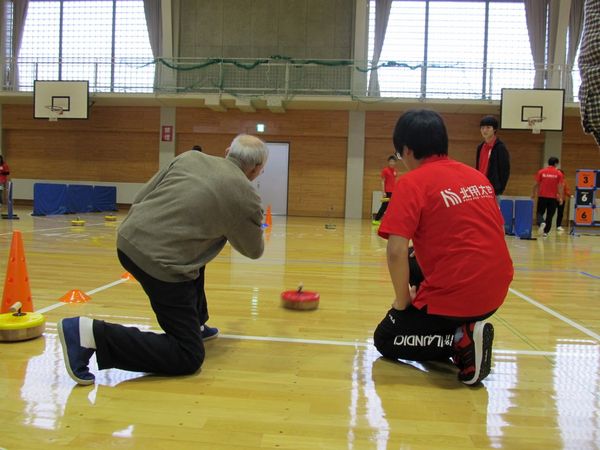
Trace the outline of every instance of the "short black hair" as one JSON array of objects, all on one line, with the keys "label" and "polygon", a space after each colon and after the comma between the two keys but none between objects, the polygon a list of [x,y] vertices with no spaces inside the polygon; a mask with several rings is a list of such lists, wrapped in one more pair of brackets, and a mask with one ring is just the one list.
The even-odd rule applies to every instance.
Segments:
[{"label": "short black hair", "polygon": [[485,126],[492,126],[494,130],[498,130],[498,120],[493,116],[488,115],[488,116],[483,117],[480,122],[480,127]]},{"label": "short black hair", "polygon": [[192,148],[192,150],[195,150],[201,152],[203,151],[201,146],[199,145],[194,145]]},{"label": "short black hair", "polygon": [[395,155],[390,155],[387,160],[388,160],[388,162],[393,160],[396,161],[397,159]]},{"label": "short black hair", "polygon": [[397,122],[394,130],[393,139],[394,146],[398,154],[402,156],[404,151],[404,147],[410,148],[413,152],[415,158],[419,160],[434,155],[448,155],[448,137],[446,128],[443,119],[437,112],[423,109],[417,110],[410,110],[403,114]]},{"label": "short black hair", "polygon": [[548,165],[550,166],[554,166],[558,164],[559,163],[559,159],[556,157],[550,157],[548,160]]}]

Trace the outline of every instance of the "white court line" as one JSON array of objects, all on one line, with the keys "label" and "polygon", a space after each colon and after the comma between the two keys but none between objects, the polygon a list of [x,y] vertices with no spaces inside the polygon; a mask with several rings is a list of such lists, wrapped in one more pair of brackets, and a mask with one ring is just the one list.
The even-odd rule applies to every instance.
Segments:
[{"label": "white court line", "polygon": [[[368,347],[373,344],[366,342],[326,340],[317,340],[297,338],[258,336],[233,335],[221,334],[220,337],[228,339],[248,340],[257,341],[294,343],[318,345],[348,346],[353,347]],[[531,304],[537,307],[577,329],[600,342],[600,336],[592,331],[557,312],[510,287],[509,291]],[[498,354],[547,356],[554,357],[556,353],[552,352],[521,350],[494,350]],[[126,279],[120,279],[89,291],[85,294],[90,295],[110,288],[127,281]],[[39,313],[44,313],[59,308],[67,303],[59,302],[36,311]]]},{"label": "white court line", "polygon": [[[298,338],[261,336],[241,335],[218,334],[220,338],[231,339],[255,341],[260,341],[305,344],[359,347],[367,348],[373,346],[372,342],[325,340],[318,340]],[[494,349],[494,354],[511,355],[546,356],[552,357],[556,357],[556,352],[548,351],[522,350]],[[597,355],[591,355],[595,357]]]},{"label": "white court line", "polygon": [[[220,334],[218,338],[236,340],[255,341],[300,344],[317,345],[326,345],[335,346],[368,348],[373,346],[372,342],[358,341],[322,340],[298,338],[263,336]],[[502,349],[493,349],[494,354],[498,355],[519,356],[517,355],[530,356],[556,357],[558,353],[550,351],[520,350]],[[573,356],[584,357],[588,356],[596,358],[598,354],[591,353],[589,354],[577,354]],[[162,330],[153,328],[146,330],[157,333],[162,333]],[[570,356],[563,353],[561,356]],[[46,325],[53,325],[51,322]],[[595,347],[595,345],[590,346]]]},{"label": "white court line", "polygon": [[[123,283],[127,281],[127,279],[122,279],[115,281],[102,286],[91,290],[84,294],[91,295],[96,293],[110,288],[119,284]],[[58,308],[67,304],[68,303],[59,302],[52,305],[36,310],[37,313],[44,313]]]},{"label": "white court line", "polygon": [[[66,226],[64,227],[60,227],[41,229],[37,229],[25,231],[21,231],[22,234],[29,233],[34,233],[50,231],[71,229],[74,227],[70,226]],[[104,225],[104,223],[97,223],[93,224],[87,224],[86,227],[97,226]],[[4,233],[0,233],[0,236],[5,236],[14,234],[13,233],[13,231],[12,231]],[[82,229],[80,226],[78,229]]]},{"label": "white court line", "polygon": [[232,335],[226,334],[219,334],[219,337],[230,339],[261,341],[276,342],[297,343],[304,344],[327,345],[341,346],[362,347],[368,347],[373,345],[367,342],[351,341],[319,340],[296,338],[261,336]]},{"label": "white court line", "polygon": [[539,302],[516,290],[512,288],[509,288],[509,291],[536,307],[559,319],[577,329],[587,335],[591,337],[597,341],[600,341],[600,335],[594,332],[572,320],[548,307]]}]

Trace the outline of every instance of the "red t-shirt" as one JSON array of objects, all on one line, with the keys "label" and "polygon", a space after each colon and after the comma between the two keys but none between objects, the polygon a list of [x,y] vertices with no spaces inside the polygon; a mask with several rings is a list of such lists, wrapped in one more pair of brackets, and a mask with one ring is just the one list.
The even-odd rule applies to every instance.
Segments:
[{"label": "red t-shirt", "polygon": [[481,173],[487,176],[488,169],[491,152],[496,141],[495,137],[490,143],[484,142],[480,151],[478,169]]},{"label": "red t-shirt", "polygon": [[563,182],[564,178],[563,174],[553,166],[549,166],[538,171],[536,176],[536,180],[539,186],[538,189],[538,197],[553,198],[553,199],[558,197],[558,187],[559,183]]},{"label": "red t-shirt", "polygon": [[414,306],[420,309],[426,306],[429,314],[457,317],[473,317],[483,315],[497,308],[503,303],[513,276],[513,265],[504,238],[503,222],[492,186],[484,175],[471,167],[444,157],[435,156],[425,160],[420,167],[405,174],[397,183],[379,231],[380,236],[387,239],[392,234],[413,240],[416,256],[425,278],[413,302]]},{"label": "red t-shirt", "polygon": [[384,179],[384,184],[385,192],[393,192],[397,174],[396,170],[388,166],[382,170],[381,174],[381,178]]},{"label": "red t-shirt", "polygon": [[4,163],[3,165],[0,165],[0,184],[3,184],[7,182],[7,176],[6,174],[10,172],[10,170],[8,164]]}]

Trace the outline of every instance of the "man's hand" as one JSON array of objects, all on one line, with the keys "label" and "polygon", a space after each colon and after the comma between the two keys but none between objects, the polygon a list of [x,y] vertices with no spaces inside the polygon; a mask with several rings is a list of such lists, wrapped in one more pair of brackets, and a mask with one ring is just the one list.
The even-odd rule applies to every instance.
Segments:
[{"label": "man's hand", "polygon": [[394,309],[399,310],[403,310],[407,308],[412,302],[415,298],[417,293],[417,289],[416,286],[411,286],[410,285],[409,290],[410,301],[407,302],[406,300],[401,300],[397,298],[393,301],[392,306]]}]

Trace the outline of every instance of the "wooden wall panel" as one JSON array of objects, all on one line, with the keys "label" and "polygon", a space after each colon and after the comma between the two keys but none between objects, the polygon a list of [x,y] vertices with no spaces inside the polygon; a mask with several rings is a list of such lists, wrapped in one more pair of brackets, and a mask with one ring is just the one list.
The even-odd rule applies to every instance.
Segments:
[{"label": "wooden wall panel", "polygon": [[177,154],[187,150],[196,144],[201,145],[205,153],[221,156],[237,134],[243,133],[256,134],[256,123],[264,123],[267,131],[259,136],[265,141],[290,143],[290,152],[288,183],[288,216],[343,217],[345,208],[346,163],[348,124],[348,111],[287,111],[284,115],[262,111],[254,113],[245,113],[237,111],[215,112],[204,109],[177,108]]},{"label": "wooden wall panel", "polygon": [[158,141],[160,109],[156,107],[93,107],[89,120],[66,120],[55,122],[32,119],[32,105],[3,105],[2,123],[3,129],[3,153],[11,168],[11,175],[16,178],[27,178],[45,180],[83,180],[113,182],[146,182],[158,169]]},{"label": "wooden wall panel", "polygon": [[[28,178],[44,180],[93,180],[109,182],[145,182],[158,170],[160,107],[94,106],[89,120],[51,122],[32,119],[32,105],[2,105],[3,149],[15,178]],[[255,134],[256,122],[265,123],[266,131],[261,137],[270,142],[286,142],[290,144],[290,163],[288,200],[289,214],[328,217],[344,217],[348,123],[348,111],[324,111],[290,110],[283,114],[262,111],[247,113],[232,110],[222,113],[205,109],[177,107],[176,154],[181,153],[196,144],[201,145],[206,153],[220,156],[238,133]],[[401,112],[370,111],[366,113],[363,207],[364,217],[370,217],[371,191],[380,189],[379,174],[389,155],[393,153],[392,136],[394,126]],[[510,149],[512,168],[506,195],[530,195],[534,173],[546,163],[542,161],[544,134],[534,135],[527,131],[499,131],[499,135]],[[579,117],[566,117],[561,165],[572,185],[576,168],[600,168],[600,152],[593,139],[582,132]],[[444,117],[450,137],[449,150],[451,157],[473,166],[476,146],[481,141],[478,124],[482,114],[445,113]],[[406,170],[400,163],[397,167],[401,173]]]}]

